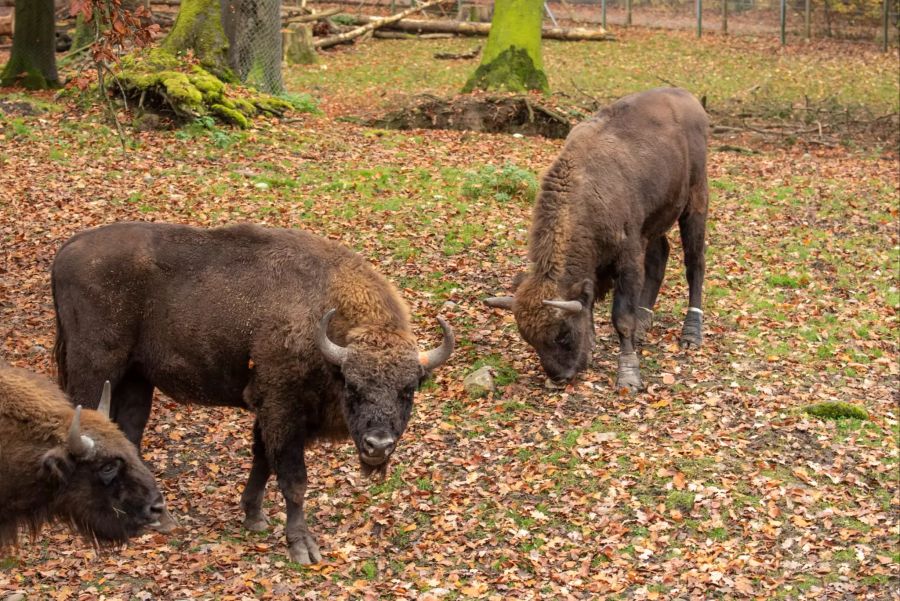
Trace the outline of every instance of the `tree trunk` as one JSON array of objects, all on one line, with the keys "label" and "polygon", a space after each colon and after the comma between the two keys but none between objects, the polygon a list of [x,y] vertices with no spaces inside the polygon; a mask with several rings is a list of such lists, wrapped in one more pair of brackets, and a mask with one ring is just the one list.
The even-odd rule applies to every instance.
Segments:
[{"label": "tree trunk", "polygon": [[223,26],[223,10],[220,0],[182,0],[173,28],[162,43],[162,48],[166,51],[178,55],[190,50],[201,62],[204,67],[226,81],[234,79],[228,60],[228,52],[229,44]]},{"label": "tree trunk", "polygon": [[543,68],[541,49],[541,29],[543,14],[543,0],[496,0],[491,28],[480,66],[464,86],[463,92],[469,92],[475,89],[509,91],[520,91],[533,90],[548,91],[549,87]]},{"label": "tree trunk", "polygon": [[42,89],[60,86],[55,61],[55,33],[54,0],[15,0],[15,29],[10,59],[0,76],[0,85],[4,86],[21,85],[29,89]]}]

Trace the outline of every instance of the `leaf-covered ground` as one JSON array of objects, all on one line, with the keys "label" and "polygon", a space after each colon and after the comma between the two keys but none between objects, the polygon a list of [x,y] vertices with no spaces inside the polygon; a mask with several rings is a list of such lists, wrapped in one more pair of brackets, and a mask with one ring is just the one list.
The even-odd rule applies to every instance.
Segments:
[{"label": "leaf-covered ground", "polygon": [[[270,482],[266,506],[274,527],[264,535],[242,531],[238,498],[250,465],[250,416],[242,411],[177,406],[157,398],[143,449],[182,527],[172,535],[147,534],[122,549],[99,553],[58,527],[0,559],[0,595],[22,591],[31,599],[281,599],[304,598],[519,599],[898,598],[898,539],[898,189],[897,156],[873,147],[774,146],[746,137],[738,141],[757,155],[711,151],[709,172],[712,188],[703,350],[685,353],[676,344],[687,300],[677,233],[654,329],[642,351],[646,392],[628,399],[612,392],[617,350],[607,303],[597,308],[598,342],[590,371],[564,390],[547,386],[534,353],[519,339],[511,316],[484,308],[479,299],[505,289],[524,262],[534,181],[560,149],[561,141],[455,132],[393,132],[367,128],[335,117],[365,113],[416,90],[454,87],[472,63],[446,64],[428,59],[433,50],[467,48],[465,41],[420,43],[372,42],[327,56],[319,66],[287,76],[297,91],[308,90],[321,99],[323,115],[297,115],[292,122],[263,121],[247,133],[195,125],[179,131],[135,133],[126,155],[99,114],[44,96],[40,115],[17,115],[5,104],[0,129],[0,354],[16,364],[50,374],[54,327],[48,272],[54,253],[67,237],[89,226],[131,219],[217,225],[245,221],[313,230],[353,246],[396,283],[413,309],[416,330],[424,344],[437,340],[434,314],[448,316],[459,336],[458,351],[417,396],[416,410],[387,480],[379,484],[361,480],[350,444],[325,444],[310,451],[309,517],[326,559],[313,568],[293,565],[285,557],[282,499]],[[595,94],[605,81],[590,68],[621,75],[633,67],[612,46],[549,45],[550,83],[564,89],[566,77],[590,79]],[[897,78],[875,61],[853,62],[831,93],[876,112],[896,110]],[[492,396],[470,400],[462,389],[462,377],[484,363],[494,366],[501,389]],[[748,61],[770,61],[767,48],[719,39],[708,63]],[[804,413],[804,406],[840,400],[865,407],[871,419],[822,420]],[[647,35],[664,77],[678,79],[666,61],[691,50],[664,50],[666,35]],[[809,49],[802,61],[845,65],[855,57],[827,47]],[[656,84],[640,73],[609,87],[611,96]],[[564,75],[561,65],[574,52],[596,52],[596,65],[571,61]],[[791,62],[781,76],[796,82],[805,71]],[[773,84],[792,103],[797,96]]]}]

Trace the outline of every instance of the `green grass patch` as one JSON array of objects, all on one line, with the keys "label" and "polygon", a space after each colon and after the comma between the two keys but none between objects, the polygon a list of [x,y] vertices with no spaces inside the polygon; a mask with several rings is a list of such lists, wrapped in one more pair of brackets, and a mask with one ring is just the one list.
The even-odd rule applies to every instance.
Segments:
[{"label": "green grass patch", "polygon": [[476,170],[465,173],[461,187],[462,196],[469,199],[490,198],[502,203],[514,200],[528,202],[533,201],[539,183],[534,173],[508,163],[499,168],[492,165],[485,165]]},{"label": "green grass patch", "polygon": [[691,511],[694,505],[695,499],[694,493],[687,491],[680,491],[676,490],[670,492],[667,496],[665,504],[668,509],[677,509],[683,512],[687,512]]},{"label": "green grass patch", "polygon": [[837,420],[850,418],[860,420],[868,420],[868,414],[864,408],[845,402],[823,402],[805,407],[804,411],[813,416],[823,419]]}]

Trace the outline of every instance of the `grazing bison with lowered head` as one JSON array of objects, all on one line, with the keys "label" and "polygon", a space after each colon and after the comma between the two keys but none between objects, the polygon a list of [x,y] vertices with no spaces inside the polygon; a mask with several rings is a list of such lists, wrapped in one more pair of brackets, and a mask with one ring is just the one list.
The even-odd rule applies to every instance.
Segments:
[{"label": "grazing bison with lowered head", "polygon": [[594,340],[593,304],[614,286],[612,320],[620,341],[617,388],[632,391],[642,388],[636,346],[649,326],[669,254],[666,233],[677,220],[684,249],[689,295],[689,307],[682,331],[682,345],[701,345],[701,298],[705,269],[704,239],[708,205],[706,158],[708,120],[704,108],[689,92],[675,88],[662,88],[624,97],[572,129],[558,158],[545,174],[533,213],[529,251],[532,268],[516,281],[515,296],[493,297],[484,301],[491,306],[512,309],[523,338],[536,349],[546,373],[555,380],[568,381],[589,364]]},{"label": "grazing bison with lowered head", "polygon": [[0,548],[16,544],[20,526],[27,527],[35,536],[44,523],[55,520],[64,521],[95,543],[122,543],[159,519],[164,508],[162,497],[150,472],[142,462],[134,446],[108,418],[104,411],[109,409],[109,387],[107,382],[98,412],[73,408],[58,388],[45,378],[22,369],[11,367],[0,360]]},{"label": "grazing bison with lowered head", "polygon": [[444,341],[438,348],[420,354],[410,327],[408,309],[393,287],[361,257],[334,242],[300,231],[241,225],[207,230],[173,224],[119,223],[76,234],[59,250],[51,272],[58,331],[55,351],[61,384],[76,402],[85,403],[102,377],[112,380],[112,418],[138,446],[150,412],[154,387],[180,402],[241,407],[255,411],[252,468],[241,499],[247,529],[263,530],[267,523],[261,508],[266,483],[273,470],[287,505],[286,535],[291,559],[302,563],[318,562],[321,554],[306,524],[303,507],[307,481],[304,449],[316,439],[352,437],[364,474],[383,473],[412,413],[414,391],[433,369],[448,360],[454,344],[451,328],[440,318]]}]

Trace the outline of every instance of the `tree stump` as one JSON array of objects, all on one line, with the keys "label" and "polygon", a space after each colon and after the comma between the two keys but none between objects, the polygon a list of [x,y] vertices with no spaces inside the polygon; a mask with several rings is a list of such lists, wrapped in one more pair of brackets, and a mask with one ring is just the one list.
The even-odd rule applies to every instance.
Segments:
[{"label": "tree stump", "polygon": [[317,62],[318,56],[313,44],[312,26],[305,24],[291,24],[282,30],[284,54],[284,59],[290,64],[313,64]]}]

